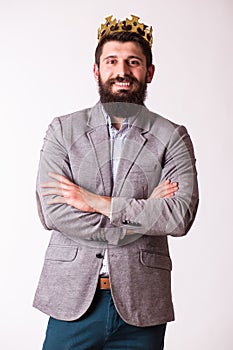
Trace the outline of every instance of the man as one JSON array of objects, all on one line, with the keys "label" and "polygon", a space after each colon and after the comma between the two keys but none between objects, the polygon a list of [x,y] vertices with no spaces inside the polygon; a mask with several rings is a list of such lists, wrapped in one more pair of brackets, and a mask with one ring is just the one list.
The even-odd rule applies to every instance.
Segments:
[{"label": "man", "polygon": [[41,154],[38,176],[37,195],[40,218],[45,228],[53,231],[45,257],[44,265],[33,305],[50,316],[43,350],[94,349],[132,349],[161,350],[164,346],[164,337],[167,322],[174,320],[170,276],[172,267],[167,240],[167,235],[182,236],[188,232],[195,218],[198,202],[198,193],[194,154],[190,138],[185,128],[175,124],[148,110],[144,104],[147,86],[153,79],[154,69],[151,52],[152,38],[152,29],[139,22],[139,17],[133,16],[131,20],[117,21],[110,16],[100,28],[98,34],[98,44],[95,55],[94,76],[99,84],[100,101],[92,108],[54,119],[48,129]]}]

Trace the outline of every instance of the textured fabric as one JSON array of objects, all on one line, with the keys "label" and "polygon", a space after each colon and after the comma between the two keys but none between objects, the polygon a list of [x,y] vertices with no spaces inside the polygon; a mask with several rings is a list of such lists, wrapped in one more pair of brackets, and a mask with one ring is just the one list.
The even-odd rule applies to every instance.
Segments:
[{"label": "textured fabric", "polygon": [[62,321],[50,318],[47,329],[46,339],[44,343],[43,350],[162,350],[164,347],[164,337],[166,328],[166,324],[149,327],[138,327],[129,325],[123,321],[117,312],[111,297],[110,291],[101,291],[97,292],[90,308],[85,315],[78,320],[72,322],[66,321]]},{"label": "textured fabric", "polygon": [[[122,150],[114,186],[112,180],[109,136],[101,106],[98,104],[92,108],[54,119],[48,129],[41,153],[38,175],[37,190],[38,209],[41,220],[45,228],[53,231],[45,256],[45,260],[33,305],[40,310],[57,319],[70,321],[78,319],[88,310],[94,296],[105,250],[108,249],[108,263],[112,297],[117,310],[123,320],[131,325],[142,326],[158,325],[174,320],[174,314],[171,293],[171,272],[172,266],[167,239],[169,235],[180,237],[188,232],[195,218],[198,202],[197,177],[192,143],[185,127],[174,124],[142,107],[137,117],[133,120]],[[49,181],[48,171],[62,174],[81,186],[100,195],[113,196],[113,211],[111,220],[98,213],[85,213],[65,204],[48,205],[48,198],[42,197],[40,184]],[[166,178],[179,183],[179,190],[173,198],[165,199],[148,199],[155,186]]]}]

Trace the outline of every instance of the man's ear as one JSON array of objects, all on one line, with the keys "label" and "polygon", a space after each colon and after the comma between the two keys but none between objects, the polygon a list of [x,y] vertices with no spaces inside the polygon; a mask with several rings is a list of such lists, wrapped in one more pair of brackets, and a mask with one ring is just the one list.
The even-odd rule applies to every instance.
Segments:
[{"label": "man's ear", "polygon": [[99,79],[99,69],[96,63],[95,62],[93,69],[94,77],[97,82]]},{"label": "man's ear", "polygon": [[147,70],[147,83],[151,83],[152,80],[154,75],[155,70],[155,66],[154,65],[150,65]]}]

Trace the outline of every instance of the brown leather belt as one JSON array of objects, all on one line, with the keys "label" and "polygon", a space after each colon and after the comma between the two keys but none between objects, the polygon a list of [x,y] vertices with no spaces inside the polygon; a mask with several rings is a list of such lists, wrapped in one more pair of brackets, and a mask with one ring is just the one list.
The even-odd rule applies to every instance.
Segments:
[{"label": "brown leather belt", "polygon": [[110,284],[109,277],[101,277],[100,276],[98,285],[99,289],[103,289],[107,290],[105,289],[110,289]]}]

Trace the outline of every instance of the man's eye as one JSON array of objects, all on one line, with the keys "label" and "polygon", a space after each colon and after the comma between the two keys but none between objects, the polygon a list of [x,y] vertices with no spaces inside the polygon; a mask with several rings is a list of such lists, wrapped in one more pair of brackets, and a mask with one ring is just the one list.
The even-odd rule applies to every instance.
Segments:
[{"label": "man's eye", "polygon": [[111,60],[107,60],[106,63],[112,65],[116,63],[116,60],[114,59],[109,59]]},{"label": "man's eye", "polygon": [[139,61],[135,60],[129,60],[129,65],[133,66],[137,66],[141,63]]}]

